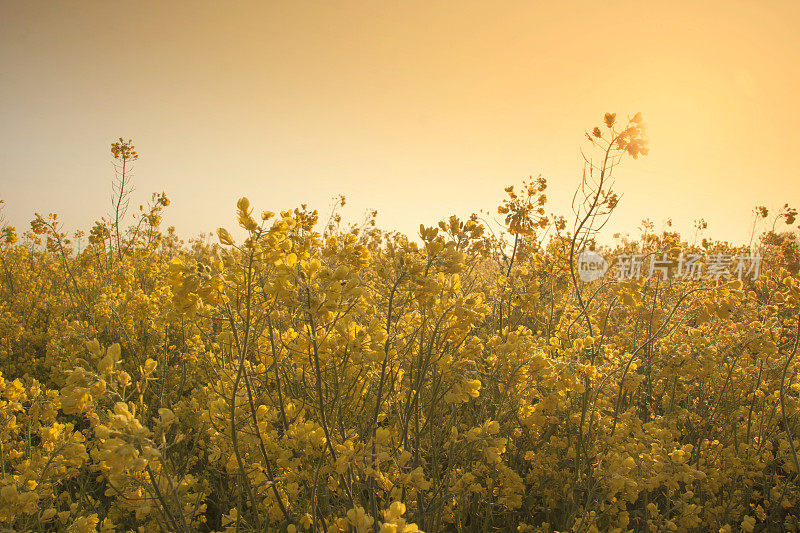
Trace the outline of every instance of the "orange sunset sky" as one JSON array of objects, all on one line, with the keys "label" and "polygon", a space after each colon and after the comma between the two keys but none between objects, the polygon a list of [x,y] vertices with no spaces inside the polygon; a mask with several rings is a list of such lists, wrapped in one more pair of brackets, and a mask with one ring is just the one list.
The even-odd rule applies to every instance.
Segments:
[{"label": "orange sunset sky", "polygon": [[185,236],[235,224],[235,199],[246,194],[257,209],[281,210],[305,202],[327,214],[333,195],[347,195],[346,220],[359,221],[367,207],[379,210],[379,226],[415,234],[418,225],[497,206],[506,186],[540,174],[550,181],[550,209],[565,214],[582,169],[579,154],[584,131],[600,123],[606,110],[625,117],[641,110],[649,129],[651,155],[625,164],[616,176],[622,203],[604,233],[635,232],[641,218],[650,217],[660,230],[667,217],[688,237],[693,219],[705,217],[711,237],[747,242],[755,204],[774,208],[800,200],[798,129],[800,125],[800,2],[511,2],[433,1],[289,2],[209,1],[57,2],[0,0],[0,197],[6,201],[5,220],[25,230],[34,212],[58,212],[70,230],[85,228],[110,211],[112,169],[109,145],[117,137],[133,138],[141,158],[135,167],[136,204],[163,190],[172,201],[164,220]]}]

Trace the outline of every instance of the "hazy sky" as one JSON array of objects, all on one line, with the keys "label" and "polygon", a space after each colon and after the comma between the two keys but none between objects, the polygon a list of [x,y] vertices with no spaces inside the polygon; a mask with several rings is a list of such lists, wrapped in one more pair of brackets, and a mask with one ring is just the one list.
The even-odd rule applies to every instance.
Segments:
[{"label": "hazy sky", "polygon": [[70,228],[86,227],[110,210],[112,169],[109,145],[118,136],[133,138],[141,158],[135,167],[136,199],[144,202],[152,191],[165,191],[172,201],[164,221],[187,236],[221,226],[234,227],[235,199],[246,194],[257,209],[283,210],[305,202],[326,213],[336,193],[348,196],[347,219],[357,220],[368,207],[378,209],[380,226],[409,232],[455,213],[461,215],[498,205],[505,186],[539,173],[550,180],[550,208],[565,213],[581,170],[579,154],[584,131],[600,123],[606,110],[627,116],[641,110],[649,127],[652,155],[623,165],[616,180],[623,200],[608,231],[633,230],[647,216],[659,227],[668,216],[685,232],[695,218],[706,217],[712,236],[737,241],[748,240],[752,206],[799,203],[800,53],[800,2],[548,2],[392,1],[332,2],[22,1],[0,0],[0,192],[7,221],[26,229],[34,212],[58,211]]}]

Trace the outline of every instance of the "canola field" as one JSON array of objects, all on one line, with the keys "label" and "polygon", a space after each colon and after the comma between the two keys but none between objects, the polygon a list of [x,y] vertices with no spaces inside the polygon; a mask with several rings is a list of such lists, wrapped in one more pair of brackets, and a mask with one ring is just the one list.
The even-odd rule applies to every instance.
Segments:
[{"label": "canola field", "polygon": [[[603,245],[600,230],[620,200],[613,188],[614,169],[648,152],[640,114],[621,124],[609,114],[586,135],[586,167],[569,217],[550,214],[543,178],[511,187],[491,217],[448,218],[409,237],[380,229],[373,218],[348,226],[335,209],[327,219],[305,206],[273,214],[243,198],[232,209],[231,229],[185,241],[161,223],[168,196],[156,193],[143,208],[128,212],[130,170],[138,156],[130,140],[111,145],[118,170],[114,211],[85,232],[67,233],[56,215],[36,215],[29,229],[3,226],[0,252],[0,531],[103,531],[459,532],[796,531],[800,528],[798,328],[800,321],[799,253],[793,208],[754,211],[760,229],[747,247],[645,227],[639,238]],[[580,258],[589,249],[610,262],[608,271],[585,281]]]}]

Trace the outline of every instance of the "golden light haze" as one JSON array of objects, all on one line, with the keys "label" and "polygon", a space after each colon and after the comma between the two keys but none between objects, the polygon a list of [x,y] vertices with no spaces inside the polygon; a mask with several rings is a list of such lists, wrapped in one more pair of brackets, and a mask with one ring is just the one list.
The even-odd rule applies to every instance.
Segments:
[{"label": "golden light haze", "polygon": [[622,201],[605,233],[635,230],[642,218],[651,218],[659,229],[668,217],[687,235],[693,219],[705,217],[712,237],[742,242],[749,238],[752,208],[759,203],[774,208],[800,200],[797,93],[800,88],[800,5],[796,2],[665,2],[657,6],[640,2],[57,2],[0,0],[0,197],[7,201],[5,218],[23,230],[35,212],[59,212],[70,229],[85,228],[110,210],[112,170],[108,145],[119,136],[133,139],[142,159],[135,166],[136,203],[163,189],[173,202],[164,218],[184,236],[235,224],[235,199],[246,194],[256,208],[280,210],[305,202],[325,213],[336,193],[347,195],[346,219],[357,221],[367,207],[378,209],[380,226],[414,234],[420,222],[431,223],[448,216],[495,208],[506,185],[540,174],[549,180],[550,209],[566,214],[581,171],[579,149],[584,143],[583,132],[602,122],[603,112],[612,111],[623,117],[641,111],[649,127],[651,155],[625,164],[616,178]]}]

